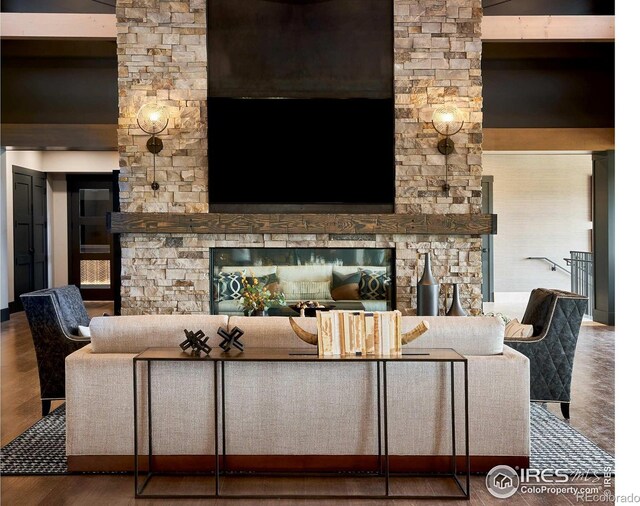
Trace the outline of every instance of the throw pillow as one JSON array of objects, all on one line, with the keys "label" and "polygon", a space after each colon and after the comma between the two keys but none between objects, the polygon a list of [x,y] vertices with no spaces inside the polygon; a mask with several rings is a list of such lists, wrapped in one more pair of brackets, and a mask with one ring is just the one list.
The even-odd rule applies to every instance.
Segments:
[{"label": "throw pillow", "polygon": [[214,293],[213,295],[216,302],[227,300],[237,300],[241,298],[243,285],[242,284],[242,278],[243,274],[239,272],[227,273],[229,272],[221,272],[215,276],[213,285]]},{"label": "throw pillow", "polygon": [[90,328],[87,326],[83,326],[79,325],[78,328],[79,335],[82,337],[91,337]]},{"label": "throw pillow", "polygon": [[[226,273],[228,272],[220,272],[214,279],[214,298],[215,302],[227,300],[239,300],[242,296],[243,286],[242,279],[244,274],[240,272]],[[272,293],[279,291],[278,279],[275,274],[266,275],[257,278],[259,283],[261,283]],[[253,283],[256,278],[248,275],[246,275],[247,282]]]},{"label": "throw pillow", "polygon": [[373,271],[364,269],[366,270],[361,270],[361,278],[359,284],[359,291],[360,299],[365,300],[387,300],[388,287],[389,287],[391,280],[390,276],[384,271]]},{"label": "throw pillow", "polygon": [[258,278],[260,282],[262,282],[267,289],[273,294],[278,293],[281,291],[278,278],[276,274],[272,274],[266,275]]},{"label": "throw pillow", "polygon": [[334,271],[332,274],[331,297],[334,301],[343,300],[360,300],[359,285],[362,274],[360,272],[341,274]]},{"label": "throw pillow", "polygon": [[514,339],[519,339],[531,337],[533,336],[534,330],[533,325],[521,324],[518,319],[513,319],[506,324],[505,331],[505,338]]},{"label": "throw pillow", "polygon": [[330,298],[329,281],[289,281],[281,280],[280,285],[281,290],[283,291],[287,300],[299,301],[308,300],[313,300],[317,301],[322,300],[329,300]]}]

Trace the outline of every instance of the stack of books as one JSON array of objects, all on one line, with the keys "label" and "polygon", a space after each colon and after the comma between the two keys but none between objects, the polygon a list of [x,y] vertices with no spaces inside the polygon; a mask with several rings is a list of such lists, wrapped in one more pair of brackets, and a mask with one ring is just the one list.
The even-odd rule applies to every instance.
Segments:
[{"label": "stack of books", "polygon": [[397,356],[402,354],[401,311],[387,311],[373,312],[332,310],[319,312],[316,314],[318,326],[318,356],[347,356],[351,355],[362,356]]}]

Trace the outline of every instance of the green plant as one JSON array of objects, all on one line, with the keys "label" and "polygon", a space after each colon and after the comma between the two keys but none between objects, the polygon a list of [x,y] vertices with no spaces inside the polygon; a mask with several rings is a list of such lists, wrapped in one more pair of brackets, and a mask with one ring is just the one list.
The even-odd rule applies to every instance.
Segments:
[{"label": "green plant", "polygon": [[496,316],[501,318],[504,322],[505,326],[511,319],[507,317],[501,313],[497,312],[489,312],[487,313],[482,313],[481,317],[482,316],[496,317]]},{"label": "green plant", "polygon": [[242,309],[249,314],[255,311],[263,311],[270,307],[285,305],[285,296],[283,292],[272,292],[256,277],[249,277],[243,276],[242,281],[243,286],[242,297]]}]

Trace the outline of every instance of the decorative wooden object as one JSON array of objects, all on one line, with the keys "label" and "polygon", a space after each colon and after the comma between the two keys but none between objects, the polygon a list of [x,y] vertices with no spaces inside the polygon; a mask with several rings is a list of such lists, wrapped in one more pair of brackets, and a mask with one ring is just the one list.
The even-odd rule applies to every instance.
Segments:
[{"label": "decorative wooden object", "polygon": [[232,332],[227,332],[223,327],[219,327],[217,334],[223,337],[223,341],[218,345],[226,352],[228,352],[232,346],[236,347],[239,351],[244,351],[244,345],[239,340],[244,333],[239,327],[235,326],[231,331]]},{"label": "decorative wooden object", "polygon": [[182,233],[227,234],[287,233],[322,234],[331,233],[342,234],[413,234],[470,235],[497,234],[497,215],[493,214],[334,214],[250,214],[204,213],[110,213],[108,217],[108,227],[112,233]]},{"label": "decorative wooden object", "polygon": [[201,329],[196,332],[185,330],[184,328],[184,332],[187,338],[180,344],[180,348],[184,351],[187,351],[188,348],[192,348],[192,355],[199,355],[201,351],[204,351],[208,356],[212,349],[210,346],[206,344],[209,338],[204,333]]},{"label": "decorative wooden object", "polygon": [[401,328],[401,311],[366,312],[362,311],[329,311],[316,314],[318,330],[318,334],[314,334],[303,329],[297,324],[293,318],[289,318],[290,323],[297,336],[307,343],[318,346],[318,356],[344,356],[348,355],[363,356],[379,356],[402,355],[402,345],[410,342],[426,332],[429,328],[428,322],[423,321],[410,331],[402,335]]}]

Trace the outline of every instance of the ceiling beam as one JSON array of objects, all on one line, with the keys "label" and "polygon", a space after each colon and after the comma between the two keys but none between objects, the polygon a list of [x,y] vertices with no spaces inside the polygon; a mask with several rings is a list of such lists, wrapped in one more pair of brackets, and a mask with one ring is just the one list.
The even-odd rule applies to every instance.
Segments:
[{"label": "ceiling beam", "polygon": [[597,42],[614,41],[615,35],[614,16],[485,16],[482,21],[482,40],[486,42],[495,41],[511,42],[525,41],[529,42],[586,41]]},{"label": "ceiling beam", "polygon": [[58,149],[99,151],[106,150],[117,150],[117,124],[11,124],[5,123],[0,126],[0,134],[2,138],[2,145],[11,147],[15,149]]},{"label": "ceiling beam", "polygon": [[0,20],[0,27],[3,39],[81,39],[104,40],[115,40],[117,32],[116,27],[116,16],[112,14],[79,14],[57,13],[2,13]]},{"label": "ceiling beam", "polygon": [[601,151],[615,149],[614,128],[483,128],[483,151]]},{"label": "ceiling beam", "polygon": [[[610,41],[615,39],[614,16],[588,16],[485,16],[482,21],[482,40],[487,41]],[[110,39],[115,40],[117,32],[116,25],[116,16],[112,14],[72,14],[50,13],[3,13],[0,19],[2,38],[11,39],[37,38],[42,39]]]}]

